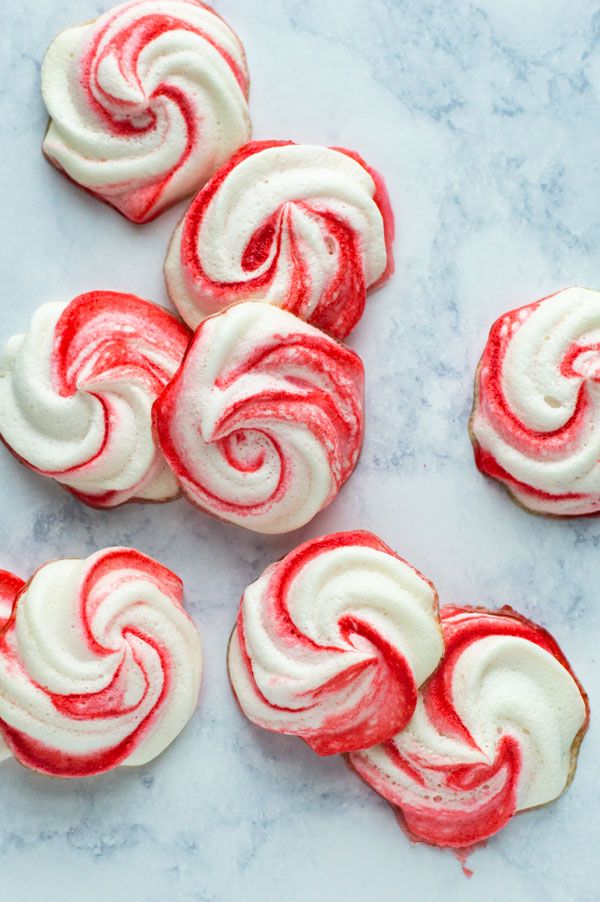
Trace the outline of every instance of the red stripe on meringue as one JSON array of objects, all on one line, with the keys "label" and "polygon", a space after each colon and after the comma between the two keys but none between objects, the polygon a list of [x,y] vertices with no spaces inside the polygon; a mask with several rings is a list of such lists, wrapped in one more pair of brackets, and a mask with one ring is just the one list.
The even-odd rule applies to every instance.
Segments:
[{"label": "red stripe on meringue", "polygon": [[546,501],[584,500],[587,496],[583,493],[572,493],[552,494],[530,486],[516,479],[498,463],[491,453],[487,452],[477,444],[474,448],[474,456],[477,467],[484,474],[503,482],[514,489],[531,497]]},{"label": "red stripe on meringue", "polygon": [[566,423],[554,431],[542,432],[531,429],[525,425],[511,408],[506,398],[503,386],[504,359],[511,339],[531,314],[547,299],[543,299],[530,305],[515,310],[498,319],[492,327],[479,369],[479,401],[486,415],[505,439],[522,451],[544,457],[559,455],[583,432],[589,412],[589,402],[586,395],[585,385],[581,386],[573,414]]},{"label": "red stripe on meringue", "polygon": [[236,623],[241,654],[247,668],[247,675],[258,697],[264,702],[270,705],[278,711],[294,714],[300,712],[310,710],[312,705],[301,706],[293,708],[277,705],[270,703],[257,684],[252,667],[252,661],[248,652],[245,640],[244,622],[241,610],[239,611]]},{"label": "red stripe on meringue", "polygon": [[3,639],[4,633],[14,617],[14,608],[20,593],[26,585],[25,581],[11,572],[0,569],[0,643]]},{"label": "red stripe on meringue", "polygon": [[[197,239],[208,206],[231,171],[247,158],[268,148],[291,146],[294,142],[289,141],[257,141],[249,142],[232,156],[228,163],[220,168],[193,200],[185,215],[183,230],[181,236],[181,256],[182,266],[191,280],[203,283],[222,294],[227,296],[229,305],[235,300],[236,293],[247,289],[247,282],[223,282],[215,286],[204,271],[201,260],[198,254]],[[271,279],[276,266],[276,258],[268,269],[262,276],[255,277],[252,281],[253,288],[258,289],[268,284]],[[264,254],[266,259],[263,230],[269,225],[273,226],[273,236],[277,242],[277,251],[279,247],[281,231],[275,228],[277,214],[273,214],[262,227],[261,231],[263,246],[260,252]],[[243,255],[246,260],[252,259],[255,253],[252,242]]]},{"label": "red stripe on meringue", "polygon": [[371,292],[379,287],[393,275],[395,268],[393,249],[393,244],[395,237],[395,219],[385,180],[381,173],[376,169],[370,166],[358,152],[339,146],[334,146],[333,149],[345,154],[353,159],[369,173],[375,184],[374,200],[382,215],[384,227],[385,242],[387,255],[387,263],[386,268],[378,280],[368,287]]},{"label": "red stripe on meringue", "polygon": [[[234,149],[250,132],[247,108],[249,85],[244,49],[238,37],[211,7],[196,0],[181,0],[177,3],[157,3],[157,12],[148,11],[146,0],[133,0],[118,6],[88,25],[75,52],[61,64],[73,70],[70,81],[76,81],[78,103],[83,106],[83,126],[78,120],[76,129],[67,122],[68,133],[77,146],[73,132],[87,131],[87,136],[99,132],[132,145],[132,160],[140,155],[135,143],[148,136],[151,152],[170,138],[158,131],[163,122],[169,122],[169,112],[163,110],[164,100],[175,105],[185,124],[184,148],[178,159],[156,175],[145,175],[143,163],[132,177],[113,183],[102,180],[97,187],[92,177],[83,177],[84,185],[77,182],[64,171],[68,157],[60,140],[49,140],[43,149],[51,162],[72,181],[93,196],[112,206],[135,223],[150,222],[166,207],[192,192],[196,175],[196,187],[200,187],[230,149]],[[140,74],[149,68],[143,54],[152,53],[152,46],[170,34],[183,32],[198,38],[196,51],[201,59],[203,45],[213,48],[233,76],[245,101],[243,110],[233,112],[234,100],[230,112],[232,133],[213,137],[213,147],[206,146],[206,160],[196,173],[189,173],[192,183],[169,195],[169,187],[197,148],[202,147],[202,121],[206,110],[199,109],[194,90],[188,96],[184,87],[178,85],[184,65],[172,72],[167,71],[161,84],[147,86]],[[134,98],[123,97],[117,86],[113,93],[102,85],[102,66],[109,59],[128,89],[134,92]],[[187,6],[191,20],[202,10],[227,26],[227,36],[214,36],[200,24],[185,19]],[[98,141],[98,170],[112,161],[102,155],[102,144]],[[82,139],[84,147],[75,149],[86,159],[91,156],[84,135]],[[164,51],[177,61],[177,48]],[[58,130],[63,124],[56,110]],[[150,65],[150,79],[156,67]],[[217,115],[217,128],[223,126]]]},{"label": "red stripe on meringue", "polygon": [[[113,768],[124,762],[135,750],[155,721],[168,693],[168,681],[165,679],[161,693],[154,707],[134,731],[117,745],[87,754],[74,754],[45,744],[12,727],[5,721],[0,718],[0,731],[7,746],[15,758],[22,764],[43,774],[65,778],[76,778],[97,775]],[[73,712],[68,710],[68,703],[61,709],[55,705],[64,714],[74,719]],[[100,718],[102,714],[95,714],[91,719]],[[89,719],[89,716],[80,719]]]},{"label": "red stripe on meringue", "polygon": [[313,560],[330,551],[346,547],[358,546],[369,548],[389,554],[402,561],[400,557],[373,534],[362,530],[356,530],[328,535],[303,543],[295,549],[271,568],[267,600],[267,617],[276,623],[288,633],[294,645],[299,643],[315,650],[319,649],[334,653],[344,653],[339,647],[318,645],[296,627],[290,615],[287,600],[292,585],[304,568]]},{"label": "red stripe on meringue", "polygon": [[80,623],[92,651],[99,656],[112,654],[114,649],[104,647],[96,641],[91,624],[96,610],[104,598],[95,594],[98,584],[110,574],[118,574],[119,585],[142,578],[151,581],[178,606],[182,608],[183,583],[177,575],[153,559],[134,549],[124,548],[114,548],[106,550],[94,558],[82,577],[80,585]]},{"label": "red stripe on meringue", "polygon": [[[490,782],[497,777],[502,778],[496,793],[485,796],[483,803],[472,807],[466,805],[448,810],[434,806],[405,803],[395,808],[397,819],[411,840],[449,848],[469,850],[501,830],[515,813],[517,791],[521,766],[519,744],[512,736],[504,736],[498,745],[496,757],[491,765],[459,766],[446,773],[447,784],[456,790],[485,791]],[[373,781],[373,788],[378,788]]]},{"label": "red stripe on meringue", "polygon": [[[171,31],[187,31],[200,37],[218,51],[229,66],[243,93],[247,98],[249,84],[248,77],[231,56],[205,31],[180,18],[167,14],[150,13],[135,20],[124,27],[100,50],[101,45],[107,33],[129,7],[140,5],[139,1],[120,6],[108,18],[103,28],[96,31],[85,54],[80,61],[80,84],[90,106],[101,120],[114,134],[134,136],[153,128],[156,119],[149,105],[144,110],[149,119],[146,125],[133,124],[126,116],[135,110],[137,102],[115,97],[103,89],[99,81],[98,71],[101,63],[106,56],[113,54],[118,58],[119,69],[126,79],[136,81],[141,96],[146,97],[137,72],[139,57],[152,41]],[[210,6],[191,0],[182,0],[208,11],[224,21]],[[119,108],[119,114],[106,106]],[[98,96],[102,97],[107,105],[100,103]],[[161,86],[160,94],[165,86]]]},{"label": "red stripe on meringue", "polygon": [[80,378],[95,378],[107,371],[112,374],[123,367],[127,370],[134,364],[139,364],[156,379],[167,380],[170,374],[160,369],[157,362],[138,352],[130,338],[141,336],[145,345],[162,352],[166,350],[177,359],[184,354],[191,332],[169,312],[155,304],[130,294],[110,291],[93,291],[76,296],[65,309],[56,325],[52,355],[52,375],[55,386],[61,395],[68,396],[76,392]]},{"label": "red stripe on meringue", "polygon": [[565,659],[552,637],[535,624],[505,607],[497,615],[486,613],[484,617],[481,610],[454,606],[444,606],[440,612],[446,647],[443,664],[431,678],[424,694],[426,709],[430,720],[441,733],[458,738],[471,747],[478,746],[460,719],[453,705],[452,685],[455,665],[468,646],[488,636],[503,635],[522,638],[543,648],[559,660],[571,672]]}]

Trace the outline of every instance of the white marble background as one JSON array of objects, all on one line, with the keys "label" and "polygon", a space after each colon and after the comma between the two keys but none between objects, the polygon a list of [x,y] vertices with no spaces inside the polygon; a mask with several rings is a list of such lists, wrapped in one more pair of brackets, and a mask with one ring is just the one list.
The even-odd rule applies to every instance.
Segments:
[{"label": "white marble background", "polygon": [[[555,805],[521,816],[470,859],[475,875],[467,881],[452,855],[407,842],[386,805],[351,775],[341,760],[319,760],[299,741],[258,732],[238,714],[226,682],[225,647],[241,590],[265,565],[307,537],[350,526],[371,528],[436,582],[443,602],[513,605],[554,632],[596,703],[600,693],[598,672],[600,519],[560,522],[530,517],[475,471],[466,431],[473,371],[490,324],[502,311],[574,283],[600,288],[599,164],[600,14],[595,0],[222,0],[217,6],[241,34],[250,58],[255,136],[353,146],[386,175],[398,221],[397,270],[393,281],[373,298],[352,342],[366,360],[368,413],[366,444],[358,470],[335,504],[299,534],[270,539],[218,524],[181,502],[161,507],[130,506],[107,514],[87,509],[1,452],[0,565],[25,575],[48,557],[81,555],[113,543],[132,544],[160,559],[184,576],[188,606],[203,632],[207,665],[199,710],[185,733],[163,756],[141,771],[125,769],[95,779],[64,782],[30,774],[13,761],[0,767],[0,898],[20,902],[199,900],[206,902],[345,902],[403,900],[597,900],[600,832],[598,733],[593,719],[573,788]],[[0,339],[22,330],[37,304],[95,288],[129,290],[165,303],[160,269],[167,239],[182,209],[175,209],[148,226],[135,227],[70,185],[45,163],[39,149],[46,119],[39,93],[39,66],[46,46],[58,29],[93,17],[110,5],[104,0],[4,0],[0,33],[2,288]]]}]

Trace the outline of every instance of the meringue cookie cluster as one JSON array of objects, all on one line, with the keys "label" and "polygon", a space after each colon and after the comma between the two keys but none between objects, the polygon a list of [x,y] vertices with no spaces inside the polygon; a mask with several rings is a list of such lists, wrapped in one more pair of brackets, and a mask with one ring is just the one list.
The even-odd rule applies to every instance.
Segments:
[{"label": "meringue cookie cluster", "polygon": [[198,0],[130,0],[100,16],[96,21],[66,30],[53,41],[42,64],[42,94],[51,119],[42,149],[50,161],[73,181],[110,204],[135,223],[146,222],[172,204],[197,190],[232,153],[248,140],[251,130],[247,101],[249,83],[243,46],[228,25],[213,11]]},{"label": "meringue cookie cluster", "polygon": [[192,502],[212,515],[259,532],[282,533],[302,526],[331,501],[356,466],[363,435],[363,367],[359,356],[290,313],[267,304],[246,301],[202,323],[194,336],[171,314],[149,301],[112,292],[92,292],[65,303],[46,303],[34,315],[28,333],[10,338],[0,362],[0,437],[25,465],[57,480],[80,499],[94,506],[109,508],[127,501],[166,501],[177,496],[180,486]]},{"label": "meringue cookie cluster", "polygon": [[545,630],[506,607],[498,611],[446,605],[438,614],[436,591],[429,582],[370,533],[358,532],[329,535],[306,543],[269,568],[244,593],[229,649],[229,672],[234,693],[246,717],[267,730],[300,736],[321,756],[345,751],[354,770],[395,808],[411,839],[466,850],[499,831],[517,812],[552,801],[565,790],[573,776],[579,747],[589,720],[588,699],[556,642]]},{"label": "meringue cookie cluster", "polygon": [[[224,20],[198,0],[129,0],[90,23],[62,32],[50,46],[42,68],[42,92],[51,118],[43,147],[47,157],[73,180],[136,222],[147,222],[171,204],[200,188],[173,236],[164,266],[167,291],[184,320],[197,331],[183,360],[191,336],[165,312],[128,311],[123,329],[121,311],[134,305],[106,292],[94,292],[66,305],[46,305],[35,314],[28,334],[11,339],[0,364],[0,436],[16,456],[32,469],[55,478],[82,500],[98,507],[112,507],[126,501],[169,500],[181,489],[192,502],[214,516],[268,534],[298,529],[331,502],[356,465],[363,438],[363,367],[358,355],[338,344],[362,317],[367,295],[393,273],[393,215],[383,178],[354,151],[275,141],[249,142],[248,75],[243,47]],[[161,318],[170,339],[162,349],[151,321]],[[100,316],[91,309],[101,294],[114,309]],[[72,322],[73,338],[65,338],[64,318]]]},{"label": "meringue cookie cluster", "polygon": [[[357,354],[340,344],[360,321],[368,294],[393,273],[393,217],[383,178],[353,151],[276,141],[249,142],[248,77],[243,46],[227,24],[199,0],[129,0],[90,23],[66,30],[53,41],[42,66],[42,91],[50,116],[43,152],[60,171],[136,223],[146,222],[180,199],[198,191],[173,235],[163,268],[169,297],[194,334],[167,311],[131,295],[99,291],[39,308],[26,334],[12,337],[0,361],[0,437],[29,468],[53,478],[86,503],[107,509],[127,501],[167,501],[182,492],[204,512],[261,533],[282,533],[301,527],[332,501],[357,464],[364,430],[363,365]],[[434,586],[374,535],[359,530],[312,539],[269,567],[243,594],[227,660],[234,694],[247,718],[267,730],[302,737],[319,755],[346,754],[353,769],[393,806],[412,839],[464,850],[498,832],[517,812],[554,800],[569,785],[590,713],[587,698],[556,642],[541,628],[510,609],[439,607]],[[41,567],[28,583],[0,571],[0,753],[50,775],[79,776],[151,760],[171,742],[191,716],[198,696],[202,658],[197,633],[181,606],[181,583],[173,573],[138,552],[116,547],[79,560],[54,561]],[[600,512],[598,401],[600,293],[574,288],[507,314],[494,325],[478,371],[471,431],[479,469],[505,483],[516,499],[535,512],[575,515]]]},{"label": "meringue cookie cluster", "polygon": [[198,632],[182,606],[182,582],[175,574],[154,560],[130,548],[108,548],[85,559],[54,560],[40,567],[27,583],[5,571],[0,571],[0,597],[3,626],[0,638],[0,758],[15,757],[22,765],[55,777],[81,777],[100,773],[121,765],[143,765],[160,754],[184,728],[197,704],[203,661]]}]

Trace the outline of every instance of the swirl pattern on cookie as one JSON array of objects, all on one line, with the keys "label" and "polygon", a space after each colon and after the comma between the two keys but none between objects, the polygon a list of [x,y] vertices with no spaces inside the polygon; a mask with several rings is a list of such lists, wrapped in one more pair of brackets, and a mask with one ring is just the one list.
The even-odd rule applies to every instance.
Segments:
[{"label": "swirl pattern on cookie", "polygon": [[371,533],[359,531],[329,535],[307,542],[270,567],[244,593],[229,650],[229,671],[233,690],[246,717],[267,730],[300,736],[321,756],[363,748],[388,738],[404,727],[414,712],[418,688],[436,668],[444,649],[438,617],[436,592],[429,582]]},{"label": "swirl pattern on cookie", "polygon": [[130,500],[165,501],[177,496],[178,487],[153,439],[150,407],[182,361],[191,333],[171,314],[151,302],[116,292],[89,292],[68,303],[52,302],[42,305],[33,316],[27,334],[11,337],[0,359],[0,436],[12,452],[28,467],[56,479],[80,499],[96,507],[111,507]]},{"label": "swirl pattern on cookie", "polygon": [[283,533],[304,525],[333,499],[354,468],[361,448],[363,429],[363,366],[359,357],[325,334],[278,307],[258,302],[244,302],[208,319],[198,327],[182,366],[153,407],[154,429],[164,455],[189,500],[215,516],[262,533]]},{"label": "swirl pattern on cookie", "polygon": [[110,204],[135,223],[148,221],[172,204],[196,191],[250,136],[251,130],[247,101],[248,77],[243,46],[230,28],[214,11],[197,0],[130,0],[104,13],[96,21],[67,29],[53,40],[42,65],[42,94],[51,119],[42,147],[47,158],[73,181]]},{"label": "swirl pattern on cookie", "polygon": [[0,636],[0,731],[8,752],[26,766],[52,776],[79,777],[100,773],[120,765],[146,764],[164,750],[184,728],[196,707],[201,677],[201,650],[198,632],[182,606],[182,585],[180,579],[161,564],[131,548],[108,548],[82,560],[56,560],[42,566],[16,596],[12,618]]},{"label": "swirl pattern on cookie", "polygon": [[440,610],[446,649],[441,665],[420,693],[415,715],[406,729],[390,741],[350,755],[350,762],[359,775],[394,806],[411,839],[464,850],[500,831],[517,812],[556,800],[568,785],[574,773],[579,745],[588,724],[588,700],[556,642],[545,630],[506,607],[498,611],[447,606]]},{"label": "swirl pattern on cookie", "polygon": [[534,512],[559,516],[591,515],[600,511],[600,292],[579,288],[570,288],[504,315],[493,326],[476,376],[475,403],[470,425],[477,465],[482,472],[501,481],[520,504]]},{"label": "swirl pattern on cookie", "polygon": [[393,218],[384,180],[353,151],[284,142],[265,141],[248,144],[219,171],[193,201],[173,237],[165,264],[165,277],[170,298],[191,327],[235,301],[262,300],[284,308],[341,340],[350,333],[362,315],[367,292],[384,282],[393,271]]}]

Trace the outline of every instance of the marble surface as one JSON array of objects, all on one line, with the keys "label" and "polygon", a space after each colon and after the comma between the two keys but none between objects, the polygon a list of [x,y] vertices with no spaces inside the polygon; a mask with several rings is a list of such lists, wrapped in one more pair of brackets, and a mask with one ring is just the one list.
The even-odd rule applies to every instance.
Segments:
[{"label": "marble surface", "polygon": [[[597,849],[600,842],[599,737],[594,719],[581,753],[579,772],[569,793],[556,804],[520,817],[469,860],[475,875],[467,881],[452,855],[406,842],[386,804],[353,777],[341,760],[319,760],[300,741],[263,734],[242,719],[225,680],[225,647],[241,590],[267,564],[305,538],[342,527],[372,528],[435,582],[443,602],[513,605],[554,632],[595,702],[600,693],[598,654],[600,519],[558,522],[529,516],[474,470],[466,430],[474,369],[490,323],[503,311],[574,283],[599,287],[600,17],[594,0],[226,0],[217,5],[245,40],[251,71],[255,135],[354,147],[386,175],[398,221],[397,272],[391,283],[373,297],[351,343],[366,360],[368,415],[364,453],[356,473],[333,506],[298,534],[269,539],[213,522],[181,501],[163,507],[130,506],[110,513],[93,512],[1,453],[0,564],[24,575],[49,557],[83,555],[108,544],[129,543],[167,563],[185,578],[187,604],[203,633],[207,664],[200,706],[188,729],[164,755],[143,770],[125,769],[95,779],[66,782],[39,777],[8,761],[0,768],[0,865],[3,898],[22,902],[88,900],[202,900],[206,902],[300,902],[419,899],[472,900],[597,900]],[[40,61],[54,32],[108,8],[105,0],[23,0],[2,6],[0,97],[3,298],[0,307],[0,337],[21,330],[37,304],[97,287],[132,291],[165,303],[161,259],[181,206],[145,227],[135,227],[63,180],[43,159],[39,147],[46,123],[38,86]]]}]

